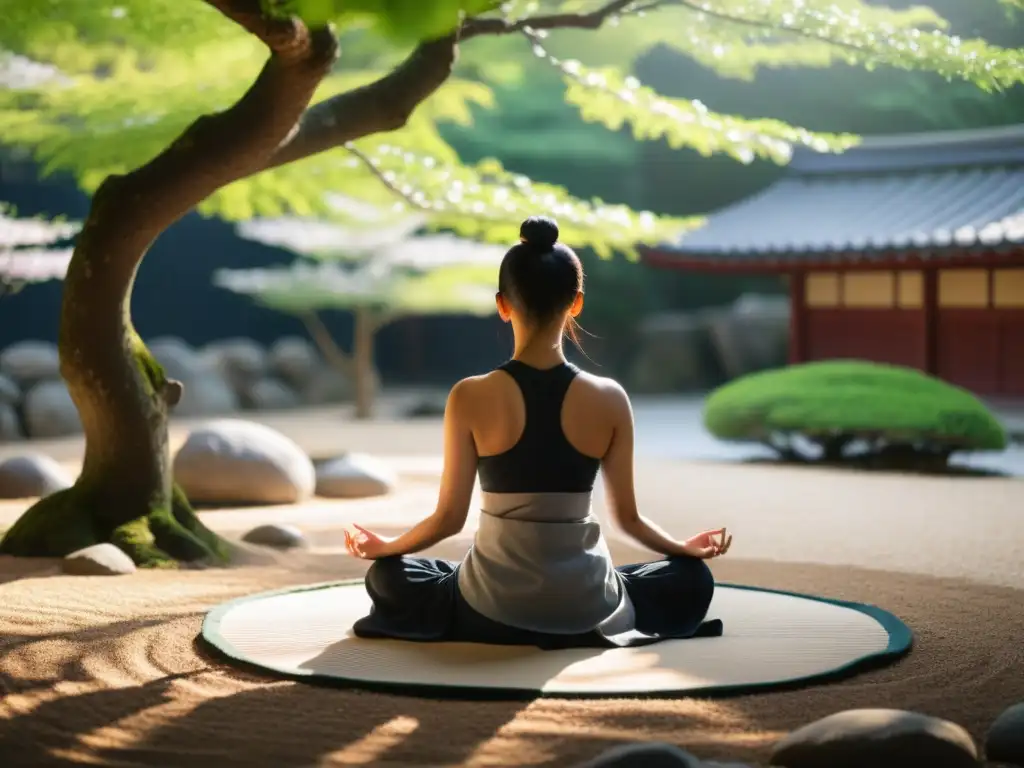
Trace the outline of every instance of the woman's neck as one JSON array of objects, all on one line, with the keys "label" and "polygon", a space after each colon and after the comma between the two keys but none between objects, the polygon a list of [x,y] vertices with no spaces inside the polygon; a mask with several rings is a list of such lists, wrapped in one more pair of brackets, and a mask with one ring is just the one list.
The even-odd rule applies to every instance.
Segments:
[{"label": "woman's neck", "polygon": [[516,334],[512,358],[532,367],[543,369],[553,367],[566,362],[563,346],[563,330],[560,325],[556,328],[540,330],[527,334]]}]

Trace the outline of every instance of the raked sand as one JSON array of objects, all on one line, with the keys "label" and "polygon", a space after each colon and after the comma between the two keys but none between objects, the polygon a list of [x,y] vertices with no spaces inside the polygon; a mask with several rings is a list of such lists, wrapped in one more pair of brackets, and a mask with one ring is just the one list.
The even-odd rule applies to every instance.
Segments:
[{"label": "raked sand", "polygon": [[[355,502],[314,501],[302,506],[204,512],[206,522],[232,538],[263,521],[290,521],[307,531],[314,550],[288,556],[253,553],[246,564],[226,570],[144,573],[116,579],[56,576],[53,562],[0,560],[0,666],[0,766],[43,766],[74,762],[128,766],[497,765],[568,765],[624,740],[658,739],[680,744],[702,757],[765,763],[770,745],[781,732],[840,709],[872,705],[911,708],[959,721],[978,738],[1001,709],[1024,696],[1024,480],[931,478],[660,460],[638,461],[637,486],[643,512],[680,535],[713,525],[729,525],[736,537],[732,552],[713,566],[720,579],[875,603],[901,616],[916,633],[913,653],[897,665],[840,683],[803,690],[720,700],[495,703],[429,702],[412,698],[318,688],[254,677],[207,658],[194,644],[203,614],[214,603],[256,591],[359,574],[365,566],[342,554],[339,525],[350,520],[397,531],[434,507],[440,438],[437,421],[356,425],[316,413],[264,417],[317,456],[357,447],[390,458],[403,475],[400,490],[391,497]],[[80,440],[33,445],[73,467],[80,458]],[[467,547],[473,520],[463,536],[437,549],[444,556],[458,557]],[[645,557],[612,534],[613,549],[619,562]],[[0,502],[0,528],[10,523],[27,504]],[[188,425],[176,427],[175,442],[182,440]]]}]

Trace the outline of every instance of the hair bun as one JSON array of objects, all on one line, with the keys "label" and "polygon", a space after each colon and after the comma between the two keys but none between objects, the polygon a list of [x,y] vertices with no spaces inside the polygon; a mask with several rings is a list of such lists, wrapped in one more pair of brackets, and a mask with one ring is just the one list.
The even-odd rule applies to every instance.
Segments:
[{"label": "hair bun", "polygon": [[558,226],[555,220],[546,216],[531,216],[522,223],[520,230],[520,240],[529,245],[540,252],[547,253],[553,249],[558,240],[559,232]]}]

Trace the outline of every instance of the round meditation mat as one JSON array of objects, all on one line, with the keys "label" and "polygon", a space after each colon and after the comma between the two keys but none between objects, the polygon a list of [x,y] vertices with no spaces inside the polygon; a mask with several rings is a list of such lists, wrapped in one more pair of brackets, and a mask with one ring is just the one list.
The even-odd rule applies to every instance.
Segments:
[{"label": "round meditation mat", "polygon": [[352,624],[370,610],[370,601],[361,580],[322,584],[254,595],[222,604],[208,613],[202,628],[203,639],[230,660],[289,678],[413,694],[469,698],[593,697],[715,695],[735,694],[823,681],[898,657],[909,650],[913,638],[907,625],[878,607],[742,586],[718,585],[708,618],[721,618],[725,629],[722,637],[664,641],[646,647],[544,651],[536,648],[459,643],[428,643],[358,638],[351,634]]}]

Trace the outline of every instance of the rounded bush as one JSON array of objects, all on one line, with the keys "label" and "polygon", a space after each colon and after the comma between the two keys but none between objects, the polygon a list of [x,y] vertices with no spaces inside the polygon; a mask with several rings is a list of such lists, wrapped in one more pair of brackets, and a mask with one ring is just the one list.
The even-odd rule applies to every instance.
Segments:
[{"label": "rounded bush", "polygon": [[704,408],[704,423],[709,432],[722,440],[770,442],[775,435],[802,436],[820,443],[841,437],[881,441],[890,445],[916,445],[949,452],[960,450],[1004,450],[1007,444],[1007,432],[983,402],[969,392],[911,368],[855,360],[813,362],[751,374],[720,387],[709,395]]}]

